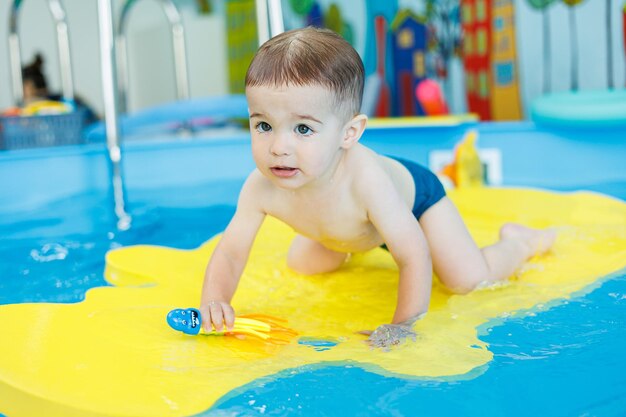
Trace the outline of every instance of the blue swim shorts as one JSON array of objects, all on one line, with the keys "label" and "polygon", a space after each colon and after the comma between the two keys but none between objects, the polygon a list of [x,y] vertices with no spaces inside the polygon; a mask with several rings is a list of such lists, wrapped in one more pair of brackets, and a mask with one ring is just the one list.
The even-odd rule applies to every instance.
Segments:
[{"label": "blue swim shorts", "polygon": [[446,194],[443,186],[435,174],[425,168],[414,162],[403,159],[393,156],[388,156],[399,162],[407,168],[413,178],[416,193],[414,202],[412,212],[417,220],[431,207],[443,198]]}]

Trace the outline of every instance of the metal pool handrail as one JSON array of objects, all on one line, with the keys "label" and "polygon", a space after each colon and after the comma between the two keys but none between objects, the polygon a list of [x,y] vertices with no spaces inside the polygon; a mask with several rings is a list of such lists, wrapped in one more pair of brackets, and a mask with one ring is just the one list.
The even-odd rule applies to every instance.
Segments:
[{"label": "metal pool handrail", "polygon": [[257,34],[259,46],[264,43],[272,37],[284,32],[284,21],[281,0],[255,0],[257,23]]},{"label": "metal pool handrail", "polygon": [[[48,0],[48,6],[55,24],[56,29],[63,98],[72,101],[74,97],[74,91],[69,41],[69,37],[65,10],[60,0]],[[24,0],[13,0],[9,17],[9,34],[8,38],[9,48],[9,55],[13,94],[14,100],[17,105],[23,104],[23,85],[21,61],[21,52],[20,39],[18,31],[18,18],[19,10]]]},{"label": "metal pool handrail", "polygon": [[[162,6],[169,23],[172,34],[172,43],[174,54],[177,98],[180,100],[186,100],[190,98],[188,72],[188,66],[185,43],[184,28],[180,12],[172,0],[159,0]],[[125,113],[128,106],[128,87],[129,81],[128,58],[126,34],[128,17],[130,10],[137,0],[128,0],[124,5],[120,17],[116,37],[116,41],[118,52],[118,89],[120,96],[120,110]]]},{"label": "metal pool handrail", "polygon": [[116,55],[113,34],[113,25],[111,0],[98,0],[98,18],[100,43],[101,65],[102,83],[104,103],[106,139],[111,176],[114,204],[114,210],[118,220],[117,224],[118,230],[127,230],[131,224],[131,219],[125,208],[125,193],[122,168],[122,153],[120,145],[120,132],[118,120],[116,79],[115,64]]}]

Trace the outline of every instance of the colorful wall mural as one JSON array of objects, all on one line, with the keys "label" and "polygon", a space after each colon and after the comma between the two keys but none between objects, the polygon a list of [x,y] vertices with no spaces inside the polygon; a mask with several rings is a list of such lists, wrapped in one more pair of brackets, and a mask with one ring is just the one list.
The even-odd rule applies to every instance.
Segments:
[{"label": "colorful wall mural", "polygon": [[[520,77],[520,53],[517,48],[516,10],[513,0],[391,0],[387,1],[371,0],[362,1],[352,0],[283,0],[283,7],[296,19],[285,25],[288,29],[309,24],[331,28],[344,36],[362,55],[366,72],[364,111],[372,116],[407,116],[427,114],[416,93],[421,82],[428,80],[429,87],[436,86],[447,100],[464,95],[464,108],[468,112],[477,114],[481,120],[517,120],[525,118]],[[547,93],[553,89],[551,83],[552,55],[550,12],[557,3],[568,6],[571,71],[570,78],[570,89],[577,89],[579,76],[575,8],[584,0],[526,0],[527,7],[542,15],[540,51],[544,54],[541,65],[542,92]],[[462,81],[453,83],[451,75],[451,61],[461,62]],[[611,54],[607,54],[608,79],[613,80]],[[619,16],[622,25],[626,27],[626,5]],[[610,49],[612,29],[607,24],[606,31]],[[626,29],[623,42],[626,44]]]}]

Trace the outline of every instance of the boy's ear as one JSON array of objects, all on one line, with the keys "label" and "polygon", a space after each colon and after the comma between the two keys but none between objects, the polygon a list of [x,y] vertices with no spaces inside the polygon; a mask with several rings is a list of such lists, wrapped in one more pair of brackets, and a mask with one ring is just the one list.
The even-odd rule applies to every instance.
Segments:
[{"label": "boy's ear", "polygon": [[362,114],[358,114],[351,119],[345,126],[345,134],[342,142],[341,147],[345,149],[348,149],[358,142],[364,131],[366,127],[368,119],[366,115]]}]

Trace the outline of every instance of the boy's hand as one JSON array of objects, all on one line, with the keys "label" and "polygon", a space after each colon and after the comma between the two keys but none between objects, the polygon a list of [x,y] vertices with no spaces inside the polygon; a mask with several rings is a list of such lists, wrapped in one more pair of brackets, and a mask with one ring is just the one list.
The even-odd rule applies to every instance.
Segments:
[{"label": "boy's hand", "polygon": [[217,332],[224,331],[224,324],[228,330],[232,330],[233,326],[234,326],[235,314],[233,307],[227,302],[215,301],[209,301],[207,304],[201,307],[202,319],[202,325],[205,331],[209,332],[213,331],[213,326]]},{"label": "boy's hand", "polygon": [[414,341],[416,340],[416,334],[411,325],[404,323],[399,324],[384,324],[377,327],[374,331],[370,333],[366,343],[372,347],[377,348],[389,348],[392,346],[400,344],[408,338]]},{"label": "boy's hand", "polygon": [[373,331],[363,331],[358,333],[364,334],[369,336],[366,343],[372,347],[387,349],[393,346],[401,343],[408,338],[415,342],[417,335],[413,328],[413,326],[417,320],[423,317],[423,314],[422,314],[397,324],[384,324],[380,326]]}]

